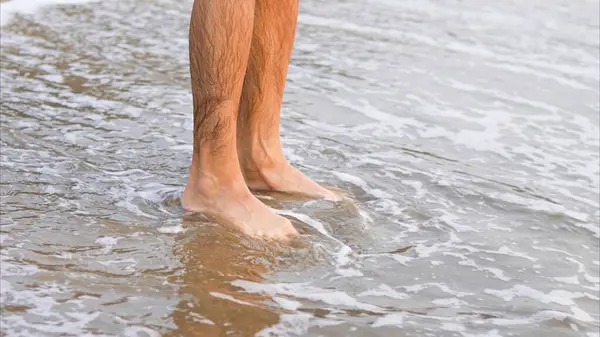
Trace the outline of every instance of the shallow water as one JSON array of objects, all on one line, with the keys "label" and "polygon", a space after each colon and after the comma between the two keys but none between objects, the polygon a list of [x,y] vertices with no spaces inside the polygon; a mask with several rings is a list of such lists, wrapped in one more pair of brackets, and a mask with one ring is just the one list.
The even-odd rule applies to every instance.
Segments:
[{"label": "shallow water", "polygon": [[344,191],[354,200],[337,204],[266,194],[260,198],[292,220],[303,236],[290,246],[269,246],[235,235],[197,215],[185,214],[178,204],[190,160],[192,121],[187,52],[187,29],[191,0],[117,0],[38,8],[19,0],[2,4],[1,119],[1,269],[2,334],[8,336],[253,336],[599,336],[600,255],[599,1],[475,1],[303,0],[282,115],[282,137],[289,160],[317,181]]}]

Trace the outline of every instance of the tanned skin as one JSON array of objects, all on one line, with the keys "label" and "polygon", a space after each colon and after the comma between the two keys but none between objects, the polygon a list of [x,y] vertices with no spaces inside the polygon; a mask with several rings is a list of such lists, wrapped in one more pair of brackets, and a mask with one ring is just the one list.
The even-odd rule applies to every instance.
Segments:
[{"label": "tanned skin", "polygon": [[279,136],[279,116],[288,67],[295,33],[298,11],[298,0],[195,0],[191,16],[189,52],[194,115],[194,139],[189,181],[184,191],[182,202],[185,209],[204,213],[251,236],[281,239],[297,234],[289,220],[274,213],[251,193],[249,188],[302,194],[314,197],[336,200],[336,195],[315,183],[288,163],[284,156]]}]

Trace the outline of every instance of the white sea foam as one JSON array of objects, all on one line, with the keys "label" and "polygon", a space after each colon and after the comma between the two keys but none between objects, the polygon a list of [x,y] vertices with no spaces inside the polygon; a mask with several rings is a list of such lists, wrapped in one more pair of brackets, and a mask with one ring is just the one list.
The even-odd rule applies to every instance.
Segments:
[{"label": "white sea foam", "polygon": [[214,297],[231,301],[235,303],[244,305],[249,306],[255,306],[254,304],[244,301],[237,299],[234,297],[230,295],[224,294],[217,292],[210,292],[210,295],[214,296]]},{"label": "white sea foam", "polygon": [[97,0],[13,0],[0,3],[0,26],[3,26],[9,23],[12,18],[17,14],[33,14],[35,13],[45,6],[54,5],[63,5],[82,4],[99,1]]},{"label": "white sea foam", "polygon": [[139,326],[131,326],[126,328],[123,332],[126,337],[138,337],[142,336],[155,337],[159,337],[160,333],[147,327]]},{"label": "white sea foam", "polygon": [[195,312],[189,312],[189,315],[195,322],[203,324],[211,325],[215,325],[215,323],[214,322],[199,314]]},{"label": "white sea foam", "polygon": [[579,284],[579,280],[577,275],[573,275],[575,276],[567,277],[554,277],[554,278],[556,281],[568,284]]},{"label": "white sea foam", "polygon": [[293,314],[286,314],[280,315],[278,323],[272,326],[263,329],[256,334],[257,337],[286,336],[297,336],[305,334],[310,326],[309,322],[312,316],[312,315],[305,313],[297,313]]},{"label": "white sea foam", "polygon": [[248,292],[257,293],[264,293],[272,296],[279,295],[283,295],[311,301],[321,302],[338,307],[344,307],[375,312],[382,312],[382,309],[377,306],[360,302],[348,294],[342,291],[335,291],[327,290],[301,283],[287,284],[263,284],[240,280],[232,281],[232,285],[240,287],[244,289]]},{"label": "white sea foam", "polygon": [[164,234],[177,234],[185,232],[187,230],[180,224],[173,226],[164,226],[157,228],[157,231]]},{"label": "white sea foam", "polygon": [[403,324],[404,314],[400,313],[393,313],[391,314],[387,314],[385,315],[386,316],[378,317],[372,325],[372,327],[392,326],[401,327],[402,327]]},{"label": "white sea foam", "polygon": [[406,299],[409,297],[407,294],[401,293],[393,289],[389,286],[385,284],[381,284],[375,289],[371,289],[358,294],[357,295],[358,297],[369,296],[381,296],[399,300]]},{"label": "white sea foam", "polygon": [[294,311],[301,307],[302,305],[300,302],[292,300],[282,297],[278,296],[274,296],[273,299],[281,308],[288,310]]}]

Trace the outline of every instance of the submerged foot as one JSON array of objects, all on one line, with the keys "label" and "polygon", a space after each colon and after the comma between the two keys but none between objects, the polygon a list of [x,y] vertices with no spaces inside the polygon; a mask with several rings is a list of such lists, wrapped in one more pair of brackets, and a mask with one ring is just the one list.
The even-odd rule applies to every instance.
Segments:
[{"label": "submerged foot", "polygon": [[237,184],[228,184],[228,186],[220,186],[209,179],[196,183],[187,185],[182,196],[182,205],[187,211],[200,212],[211,217],[222,223],[235,228],[250,236],[277,239],[284,239],[297,234],[297,232],[289,220],[272,212],[268,207],[255,197],[241,181]]},{"label": "submerged foot", "polygon": [[246,164],[241,166],[247,184],[250,189],[257,190],[274,191],[299,194],[311,197],[337,201],[341,199],[338,195],[314,182],[300,171],[294,167],[285,160],[282,160],[277,163],[273,163],[266,165]]}]

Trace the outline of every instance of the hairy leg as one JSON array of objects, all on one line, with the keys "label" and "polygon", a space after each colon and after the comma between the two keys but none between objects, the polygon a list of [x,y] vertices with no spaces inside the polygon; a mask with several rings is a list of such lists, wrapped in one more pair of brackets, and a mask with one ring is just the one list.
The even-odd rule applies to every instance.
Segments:
[{"label": "hairy leg", "polygon": [[194,136],[192,161],[189,180],[181,200],[185,209],[204,213],[239,229],[248,234],[257,236],[280,237],[296,233],[289,220],[275,214],[251,194],[244,181],[238,161],[236,145],[236,125],[238,107],[249,54],[255,5],[255,0],[194,0],[190,26],[190,65],[194,115]]},{"label": "hairy leg", "polygon": [[298,0],[257,0],[249,62],[244,81],[237,128],[237,140],[240,163],[246,182],[251,189],[290,192],[331,199],[338,199],[333,193],[315,183],[287,162],[284,156],[280,140],[280,111],[296,27],[298,11]]}]

